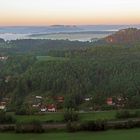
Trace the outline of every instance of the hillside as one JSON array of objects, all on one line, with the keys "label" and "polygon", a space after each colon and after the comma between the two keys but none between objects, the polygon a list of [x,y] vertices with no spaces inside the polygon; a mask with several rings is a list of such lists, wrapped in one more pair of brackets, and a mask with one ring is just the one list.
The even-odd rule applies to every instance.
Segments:
[{"label": "hillside", "polygon": [[[83,52],[77,50],[73,55],[72,53],[70,58],[66,56],[62,59],[58,59],[58,56],[51,59],[47,57],[42,60],[41,61],[40,56],[37,60],[33,57],[29,57],[25,55],[21,56],[23,57],[17,56],[9,57],[8,61],[1,61],[0,63],[3,68],[0,72],[1,72],[1,81],[1,89],[0,87],[1,98],[9,96],[13,98],[14,103],[18,103],[20,98],[23,103],[29,97],[37,95],[46,96],[65,96],[66,99],[72,99],[76,107],[82,104],[85,97],[91,96],[95,98],[99,101],[99,104],[104,105],[105,101],[104,101],[107,97],[116,96],[127,97],[129,102],[129,107],[134,108],[140,107],[139,99],[140,99],[139,92],[140,94],[140,89],[139,85],[140,81],[140,73],[139,75],[140,67],[140,47],[125,48],[123,47],[104,47],[97,47],[89,48]],[[8,83],[4,81],[8,77],[10,77]]]},{"label": "hillside", "polygon": [[[57,41],[59,40],[17,40],[6,43],[12,47],[0,49],[3,54],[6,58],[5,52],[7,52],[8,57],[9,58],[5,60],[1,59],[0,64],[0,99],[6,97],[10,97],[14,104],[24,104],[31,97],[36,95],[43,96],[64,96],[68,100],[64,101],[69,105],[69,101],[73,101],[75,107],[82,105],[84,98],[89,97],[93,97],[93,101],[89,103],[93,105],[97,101],[97,105],[105,105],[105,100],[109,97],[121,97],[127,99],[126,106],[124,107],[135,108],[140,108],[140,72],[140,45],[136,42],[139,42],[139,29],[127,29],[119,31],[111,36],[114,40],[111,44],[104,43],[103,45],[96,46],[94,43],[88,42],[83,42],[63,40]],[[129,44],[130,41],[132,47],[127,47],[123,43]]]},{"label": "hillside", "polygon": [[131,43],[130,44],[138,42],[140,42],[140,29],[134,28],[127,28],[129,29],[124,29],[117,32],[112,35],[109,36],[105,38],[104,39],[106,43],[115,44],[123,44],[121,43],[126,44],[127,44]]}]

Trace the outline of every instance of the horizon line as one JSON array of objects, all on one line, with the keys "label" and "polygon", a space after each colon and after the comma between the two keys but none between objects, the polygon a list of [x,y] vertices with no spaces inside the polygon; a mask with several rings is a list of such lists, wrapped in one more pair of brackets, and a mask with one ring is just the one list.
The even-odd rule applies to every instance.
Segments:
[{"label": "horizon line", "polygon": [[52,26],[132,26],[130,25],[136,26],[140,26],[140,24],[52,24],[48,25],[0,25],[0,27],[46,27],[49,26],[47,27]]}]

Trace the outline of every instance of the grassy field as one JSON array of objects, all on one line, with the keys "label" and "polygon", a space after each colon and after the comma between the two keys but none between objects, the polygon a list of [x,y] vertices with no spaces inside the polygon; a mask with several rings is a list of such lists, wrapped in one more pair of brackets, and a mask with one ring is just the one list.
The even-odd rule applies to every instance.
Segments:
[{"label": "grassy field", "polygon": [[63,133],[65,132],[57,133],[53,133],[35,134],[24,134],[6,133],[0,133],[0,139],[3,140],[35,140],[88,140],[86,139],[91,140],[139,140],[140,138],[140,129],[133,129],[129,130],[121,130],[101,132],[89,132],[71,133]]},{"label": "grassy field", "polygon": [[[29,115],[17,116],[19,115],[15,116],[18,122],[30,122],[32,120],[39,120],[44,122],[47,121],[62,121],[63,119],[63,113],[47,113],[43,115],[33,115],[27,116]],[[96,120],[101,119],[99,120],[104,120],[104,119],[106,120],[115,119],[115,117],[116,111],[107,111],[105,112],[98,112],[84,113],[80,113],[80,120],[85,121]]]},{"label": "grassy field", "polygon": [[95,120],[110,120],[115,119],[116,111],[106,111],[104,112],[98,112],[84,113],[80,114],[80,116],[81,120],[85,121],[88,120],[86,121]]},{"label": "grassy field", "polygon": [[63,117],[62,113],[46,113],[48,114],[40,115],[28,115],[30,116],[26,115],[17,115],[15,116],[17,120],[17,122],[29,122],[33,120],[38,120],[43,122],[48,121],[60,121],[64,118]]},{"label": "grassy field", "polygon": [[[48,113],[41,115],[15,115],[15,119],[16,118],[18,122],[29,122],[33,120],[39,120],[43,122],[56,121],[62,121],[63,119],[63,113],[58,113],[59,112],[55,113]],[[83,113],[79,113],[80,119],[81,121],[85,121],[100,120],[112,120],[116,119],[116,111],[100,111],[98,112],[93,112]],[[128,110],[131,112],[140,111],[140,109],[136,109],[134,110]]]}]

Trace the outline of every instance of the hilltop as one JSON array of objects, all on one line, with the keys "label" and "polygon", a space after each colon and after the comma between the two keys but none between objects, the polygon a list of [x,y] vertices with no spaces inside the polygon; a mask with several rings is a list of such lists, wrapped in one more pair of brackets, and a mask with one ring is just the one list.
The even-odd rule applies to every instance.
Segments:
[{"label": "hilltop", "polygon": [[130,44],[140,42],[140,29],[134,28],[126,28],[128,29],[123,29],[107,37],[103,39],[106,43],[113,44],[127,44],[132,43]]}]

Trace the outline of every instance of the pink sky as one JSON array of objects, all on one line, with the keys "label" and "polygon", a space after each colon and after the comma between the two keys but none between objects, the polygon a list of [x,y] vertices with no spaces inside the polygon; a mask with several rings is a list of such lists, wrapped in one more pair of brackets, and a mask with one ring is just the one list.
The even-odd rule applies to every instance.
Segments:
[{"label": "pink sky", "polygon": [[116,24],[140,24],[140,0],[0,0],[0,25],[42,25],[63,24]]}]

